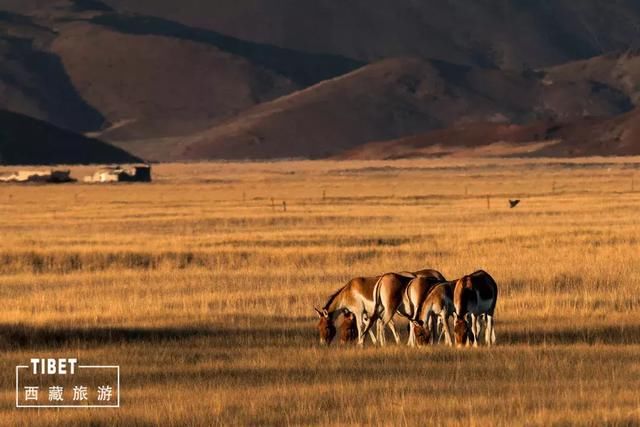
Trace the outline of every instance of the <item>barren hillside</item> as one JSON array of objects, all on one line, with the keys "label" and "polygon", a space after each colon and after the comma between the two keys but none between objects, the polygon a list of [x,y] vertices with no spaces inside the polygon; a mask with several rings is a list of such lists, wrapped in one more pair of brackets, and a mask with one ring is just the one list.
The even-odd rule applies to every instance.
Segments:
[{"label": "barren hillside", "polygon": [[0,87],[7,95],[0,99],[0,106],[45,120],[71,130],[84,132],[91,131],[110,139],[153,138],[187,134],[208,128],[216,118],[235,114],[256,104],[273,99],[301,88],[352,70],[361,64],[356,61],[331,55],[309,54],[240,40],[210,31],[193,28],[167,20],[135,15],[120,14],[97,1],[57,1],[30,11],[20,10],[28,15],[6,12],[0,13],[0,21],[7,24],[0,29]]},{"label": "barren hillside", "polygon": [[75,134],[71,132],[54,127],[42,121],[4,110],[0,110],[0,165],[54,164],[124,163],[140,161],[140,159],[120,149],[98,140]]}]

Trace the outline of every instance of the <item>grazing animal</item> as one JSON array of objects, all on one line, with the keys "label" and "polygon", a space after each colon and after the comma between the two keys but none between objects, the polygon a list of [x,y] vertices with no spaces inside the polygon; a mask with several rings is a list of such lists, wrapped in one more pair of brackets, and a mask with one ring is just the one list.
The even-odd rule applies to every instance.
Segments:
[{"label": "grazing animal", "polygon": [[480,332],[479,317],[486,316],[485,341],[488,346],[495,344],[494,315],[498,294],[497,284],[491,276],[483,270],[479,270],[456,281],[453,298],[456,314],[456,323],[454,329],[456,346],[471,345],[478,346]]},{"label": "grazing animal", "polygon": [[432,344],[434,344],[438,336],[437,327],[439,323],[442,325],[446,344],[451,346],[453,343],[449,326],[449,318],[455,313],[455,309],[453,301],[454,288],[455,282],[445,282],[438,284],[432,288],[420,307],[416,320],[422,324],[424,329],[428,329]]},{"label": "grazing animal", "polygon": [[[317,325],[320,336],[320,340],[321,344],[329,345],[335,337],[336,333],[335,320],[346,309],[354,315],[359,336],[358,342],[361,346],[364,342],[364,336],[368,331],[374,344],[378,342],[373,333],[369,328],[371,321],[368,314],[375,312],[374,291],[377,283],[382,280],[384,276],[376,277],[361,277],[350,280],[347,284],[331,295],[322,310],[314,308],[320,319]],[[394,336],[398,334],[392,321],[386,325],[391,329]]]},{"label": "grazing animal", "polygon": [[358,337],[358,332],[356,320],[354,314],[349,311],[345,311],[343,317],[343,321],[340,328],[340,343],[344,345],[356,341]]},{"label": "grazing animal", "polygon": [[510,199],[509,202],[510,208],[515,208],[520,202],[520,200],[518,199],[514,200]]}]

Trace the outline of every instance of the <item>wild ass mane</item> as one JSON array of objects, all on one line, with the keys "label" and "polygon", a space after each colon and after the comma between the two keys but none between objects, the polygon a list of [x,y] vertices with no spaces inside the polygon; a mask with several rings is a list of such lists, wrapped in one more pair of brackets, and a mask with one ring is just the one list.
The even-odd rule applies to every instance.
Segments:
[{"label": "wild ass mane", "polygon": [[335,292],[329,297],[327,302],[323,308],[323,310],[328,310],[331,305],[340,293],[345,289],[347,285],[345,285],[339,289]]}]

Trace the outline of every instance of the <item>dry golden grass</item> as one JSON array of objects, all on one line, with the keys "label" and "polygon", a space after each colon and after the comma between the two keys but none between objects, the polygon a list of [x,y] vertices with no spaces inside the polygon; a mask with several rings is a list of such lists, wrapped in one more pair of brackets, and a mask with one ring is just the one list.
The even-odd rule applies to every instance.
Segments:
[{"label": "dry golden grass", "polygon": [[[0,345],[3,351],[1,425],[22,424],[220,425],[241,424],[477,424],[640,424],[640,256],[640,159],[595,159],[569,160],[422,160],[387,162],[309,162],[173,164],[156,166],[154,184],[27,186],[0,186],[0,298]],[[417,350],[393,345],[383,348],[320,348],[317,342],[313,305],[322,305],[328,295],[352,276],[433,266],[452,279],[482,267],[493,275],[501,289],[496,318],[498,348],[458,350],[441,347]],[[15,410],[13,366],[35,356],[77,356],[84,362],[121,364],[122,370],[122,408],[117,410]],[[507,198],[523,199],[517,209],[508,209]],[[75,176],[89,172],[80,167]],[[634,174],[636,192],[630,191]]]}]

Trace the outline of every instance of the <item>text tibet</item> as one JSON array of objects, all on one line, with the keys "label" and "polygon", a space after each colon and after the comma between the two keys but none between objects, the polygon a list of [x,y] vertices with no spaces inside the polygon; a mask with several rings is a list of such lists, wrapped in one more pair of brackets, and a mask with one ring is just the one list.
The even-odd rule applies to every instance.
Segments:
[{"label": "text tibet", "polygon": [[[109,385],[101,385],[95,390],[96,400],[100,402],[108,402],[112,400],[113,394],[113,387]],[[73,386],[72,389],[73,394],[71,400],[76,402],[89,401],[89,387],[80,385],[81,386]],[[60,386],[52,386],[48,388],[48,400],[51,402],[60,402],[64,401],[64,387]],[[40,388],[39,386],[24,386],[24,401],[38,401]]]},{"label": "text tibet", "polygon": [[45,359],[32,358],[30,361],[33,374],[56,374],[65,375],[68,373],[72,375],[75,374],[75,368],[77,364],[77,358],[61,358],[57,359],[53,358]]}]

